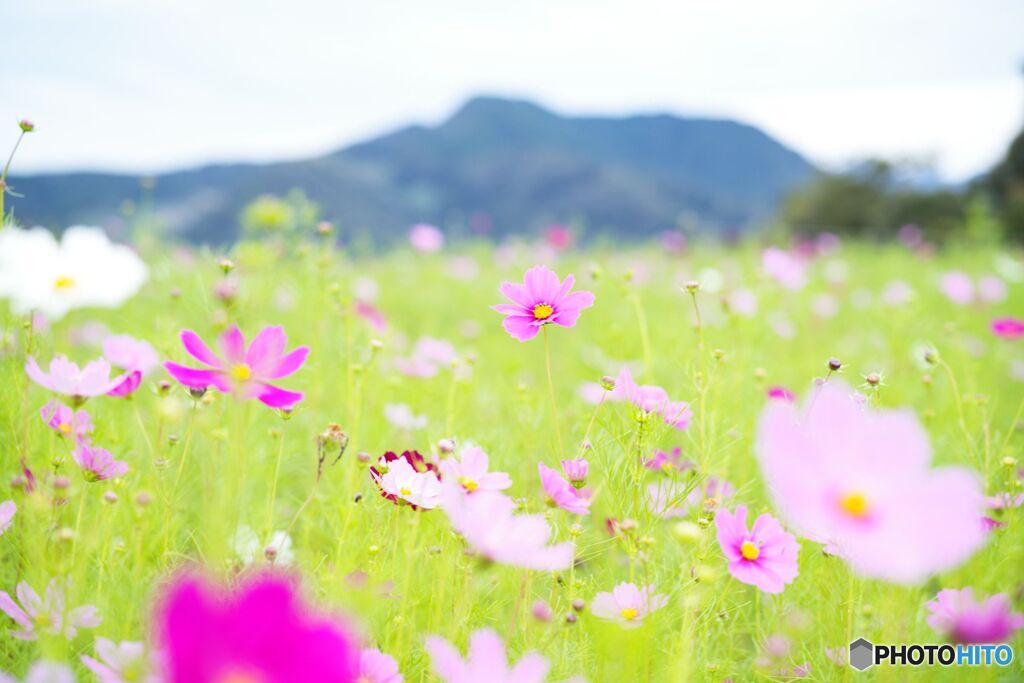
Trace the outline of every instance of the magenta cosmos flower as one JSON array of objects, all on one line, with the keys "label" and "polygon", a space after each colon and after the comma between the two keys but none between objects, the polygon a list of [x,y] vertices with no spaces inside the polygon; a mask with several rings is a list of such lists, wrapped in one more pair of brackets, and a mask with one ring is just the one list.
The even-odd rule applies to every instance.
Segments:
[{"label": "magenta cosmos flower", "polygon": [[849,387],[834,378],[818,390],[802,413],[794,404],[770,400],[762,412],[755,451],[776,506],[796,532],[814,541],[826,543],[829,551],[847,559],[858,573],[901,583],[918,583],[932,573],[958,566],[985,542],[985,532],[979,521],[984,501],[977,477],[968,469],[957,467],[930,468],[929,438],[911,411],[871,411],[851,400]]},{"label": "magenta cosmos flower", "polygon": [[358,676],[354,683],[403,683],[404,677],[400,672],[396,661],[390,656],[375,648],[363,649],[360,655]]},{"label": "magenta cosmos flower", "polygon": [[36,384],[53,392],[69,396],[73,404],[80,405],[89,398],[106,394],[123,382],[123,376],[110,378],[111,366],[105,359],[98,359],[90,362],[82,369],[61,354],[51,359],[48,372],[43,372],[34,358],[29,357],[26,366],[26,373]]},{"label": "magenta cosmos flower", "polygon": [[538,463],[538,467],[541,483],[550,505],[578,515],[589,515],[591,501],[589,491],[579,490],[563,477],[558,471],[546,466],[542,463]]},{"label": "magenta cosmos flower", "polygon": [[27,583],[23,581],[18,584],[15,591],[18,603],[6,591],[0,591],[0,609],[20,627],[9,632],[13,637],[22,640],[36,640],[41,632],[62,636],[69,640],[74,639],[79,628],[94,628],[102,622],[96,606],[86,605],[69,609],[66,603],[65,595],[68,582],[59,578],[53,578],[48,584],[45,593],[42,597]]},{"label": "magenta cosmos flower", "polygon": [[541,514],[514,515],[516,504],[508,497],[498,492],[483,492],[468,496],[457,482],[445,479],[442,486],[441,505],[454,528],[482,559],[503,564],[538,570],[559,570],[567,568],[573,560],[573,545],[568,542],[550,545],[551,529]]},{"label": "magenta cosmos flower", "polygon": [[611,592],[601,592],[596,595],[591,604],[591,613],[595,616],[602,619],[617,622],[627,628],[634,628],[640,625],[643,619],[649,614],[667,604],[667,596],[655,593],[654,585],[649,585],[643,588],[638,588],[634,583],[619,583]]},{"label": "magenta cosmos flower", "polygon": [[338,622],[313,614],[302,601],[293,583],[284,577],[266,573],[249,577],[235,592],[228,593],[194,576],[184,575],[177,578],[164,596],[155,616],[156,641],[162,656],[166,683],[219,683],[223,681],[258,681],[262,683],[351,683],[357,679],[360,650],[349,630]]},{"label": "magenta cosmos flower", "polygon": [[457,481],[466,494],[488,491],[499,491],[509,488],[512,483],[508,474],[504,472],[489,472],[489,457],[480,447],[471,446],[465,448],[461,451],[459,459],[449,458],[442,460],[439,465],[440,469],[445,476]]},{"label": "magenta cosmos flower", "polygon": [[992,644],[1006,642],[1013,636],[1014,632],[1024,627],[1024,615],[1012,611],[1010,600],[1005,594],[997,594],[980,603],[975,601],[972,588],[968,587],[961,590],[949,589],[940,591],[935,599],[925,604],[930,613],[926,622],[937,633],[956,643],[973,644]]},{"label": "magenta cosmos flower", "polygon": [[94,428],[89,415],[84,409],[76,411],[56,400],[52,400],[41,408],[40,415],[45,423],[62,437],[73,437],[75,441],[86,440]]},{"label": "magenta cosmos flower", "polygon": [[715,516],[718,542],[729,563],[729,573],[739,581],[754,586],[767,593],[781,593],[787,583],[791,583],[798,574],[797,558],[799,547],[794,537],[783,530],[779,522],[767,514],[760,515],[755,521],[752,529],[748,531],[746,523],[747,507],[738,505],[734,514],[725,509],[720,509]]},{"label": "magenta cosmos flower", "polygon": [[1024,320],[1010,317],[994,319],[991,324],[991,330],[998,337],[1009,340],[1016,340],[1024,337]]},{"label": "magenta cosmos flower", "polygon": [[194,358],[208,367],[203,369],[197,369],[170,362],[163,364],[167,371],[178,381],[191,389],[204,390],[211,386],[222,392],[234,394],[245,399],[255,398],[271,408],[290,408],[303,399],[302,393],[285,390],[269,382],[289,376],[303,367],[310,349],[304,345],[286,353],[287,338],[282,326],[269,326],[260,331],[247,347],[242,333],[237,326],[232,326],[220,337],[219,345],[222,356],[215,355],[197,334],[190,330],[183,330],[180,336],[186,351]]},{"label": "magenta cosmos flower", "polygon": [[554,272],[543,266],[537,265],[526,271],[523,284],[504,282],[498,289],[514,303],[494,305],[492,309],[506,316],[502,326],[513,337],[523,342],[533,339],[543,325],[554,324],[567,328],[574,327],[582,310],[593,305],[594,295],[587,291],[570,292],[574,283],[574,276],[570,274],[561,282]]},{"label": "magenta cosmos flower", "polygon": [[536,652],[526,653],[514,666],[509,666],[505,647],[501,639],[492,629],[480,629],[470,636],[468,655],[464,661],[458,650],[446,640],[438,636],[431,636],[426,639],[426,647],[437,675],[446,683],[544,683],[550,667],[549,661]]}]

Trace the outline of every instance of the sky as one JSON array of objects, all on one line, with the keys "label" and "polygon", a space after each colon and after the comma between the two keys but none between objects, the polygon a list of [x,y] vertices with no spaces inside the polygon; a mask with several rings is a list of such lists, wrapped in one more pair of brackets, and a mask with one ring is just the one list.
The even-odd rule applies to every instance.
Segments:
[{"label": "sky", "polygon": [[13,173],[91,169],[155,172],[214,162],[281,160],[314,156],[409,123],[438,124],[474,93],[530,98],[563,114],[617,115],[650,112],[734,118],[758,126],[825,168],[838,169],[870,155],[932,163],[945,181],[960,182],[990,167],[1024,123],[1024,2],[1013,0],[781,0],[770,2],[711,0],[429,0],[174,0],[2,0],[0,26],[4,26],[5,64],[0,73],[0,125],[0,150],[14,143],[17,119],[30,118],[38,128],[19,150]]}]

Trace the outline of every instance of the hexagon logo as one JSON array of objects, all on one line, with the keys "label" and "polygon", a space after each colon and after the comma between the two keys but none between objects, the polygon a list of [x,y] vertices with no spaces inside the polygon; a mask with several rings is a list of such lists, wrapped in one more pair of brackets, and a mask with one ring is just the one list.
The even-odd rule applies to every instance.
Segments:
[{"label": "hexagon logo", "polygon": [[863,671],[873,665],[873,644],[863,638],[859,638],[849,644],[849,662],[851,666],[859,671]]}]

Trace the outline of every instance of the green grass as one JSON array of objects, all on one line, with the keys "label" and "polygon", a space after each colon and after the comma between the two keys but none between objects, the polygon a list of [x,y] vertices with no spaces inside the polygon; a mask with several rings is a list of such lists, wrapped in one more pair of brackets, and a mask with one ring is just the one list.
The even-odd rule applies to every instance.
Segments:
[{"label": "green grass", "polygon": [[[560,457],[548,399],[543,339],[522,344],[507,336],[489,305],[502,301],[496,287],[503,279],[518,280],[536,258],[524,247],[509,265],[496,265],[494,249],[474,244],[457,250],[479,262],[480,274],[468,282],[451,276],[450,253],[428,257],[403,251],[354,259],[316,244],[294,249],[246,242],[232,253],[241,294],[229,307],[214,297],[220,255],[200,251],[187,260],[166,249],[150,249],[151,281],[120,311],[77,311],[31,337],[19,318],[0,312],[5,333],[0,365],[0,474],[15,476],[20,453],[38,475],[55,469],[71,478],[65,505],[51,506],[45,482],[34,495],[6,490],[20,506],[13,526],[0,540],[0,589],[12,592],[19,579],[41,589],[52,575],[73,577],[73,604],[95,603],[105,620],[71,642],[50,636],[34,643],[0,637],[0,669],[21,673],[38,656],[71,662],[92,651],[93,636],[139,640],[147,633],[147,611],[164,577],[197,560],[226,579],[238,569],[228,539],[240,522],[263,532],[290,527],[304,588],[319,605],[353,616],[372,643],[397,658],[408,681],[434,680],[422,642],[427,634],[441,634],[463,647],[471,631],[488,625],[501,633],[515,658],[534,648],[553,661],[552,681],[579,674],[591,681],[765,680],[773,676],[754,664],[768,635],[788,635],[794,650],[783,666],[810,663],[814,680],[964,680],[965,671],[890,669],[861,675],[832,665],[823,652],[861,635],[877,642],[935,642],[922,606],[942,587],[974,586],[979,593],[1007,592],[1021,608],[1024,535],[1020,509],[1002,517],[1007,523],[970,562],[913,589],[859,578],[813,543],[801,541],[799,578],[776,598],[732,579],[706,519],[697,539],[674,533],[675,523],[651,516],[637,483],[636,453],[679,445],[703,470],[733,482],[753,514],[771,509],[753,454],[753,434],[767,386],[781,384],[803,394],[833,355],[845,363],[841,378],[857,387],[869,371],[884,371],[885,383],[871,398],[879,407],[910,406],[924,419],[937,464],[968,464],[984,477],[988,494],[1019,484],[1004,457],[1020,458],[1024,434],[1018,429],[1024,384],[1010,377],[1010,360],[1024,357],[1024,347],[990,335],[990,318],[1024,311],[1024,284],[1011,285],[1009,300],[988,308],[953,306],[937,291],[937,275],[954,266],[975,275],[993,272],[994,249],[956,250],[921,259],[899,248],[847,244],[839,255],[814,263],[811,284],[799,293],[786,292],[758,273],[759,250],[702,246],[676,257],[645,246],[625,251],[598,247],[547,264],[597,296],[574,329],[550,329],[554,387],[566,450],[578,448],[593,414],[590,484],[598,489],[593,514],[581,519],[544,506],[536,470],[538,459],[554,467]],[[292,343],[313,347],[308,365],[282,385],[306,392],[306,399],[288,419],[259,404],[212,394],[197,403],[179,386],[160,396],[155,373],[131,400],[95,399],[85,404],[97,427],[93,441],[130,462],[130,474],[116,482],[87,483],[37,412],[49,397],[22,372],[28,347],[40,361],[62,352],[82,363],[100,354],[97,348],[73,344],[73,331],[92,319],[152,343],[166,359],[186,360],[176,334],[185,326],[210,339],[234,321],[250,336],[266,324],[283,324]],[[481,445],[491,456],[492,469],[508,471],[526,508],[547,514],[559,540],[575,538],[580,565],[561,575],[482,565],[464,552],[441,510],[416,513],[380,498],[357,454],[412,449],[433,453],[444,436]],[[659,384],[694,407],[694,420],[686,433],[639,422],[624,404],[587,405],[576,393],[580,384],[617,372],[622,361],[635,361],[642,382]],[[630,580],[653,582],[671,601],[636,630],[626,631],[582,613],[575,624],[565,623],[571,602]],[[391,363],[422,334],[453,341],[468,372],[444,371],[429,380],[401,376]],[[378,335],[350,311],[355,279],[375,279],[389,328]],[[335,421],[350,435],[348,452],[316,485],[316,436]],[[679,285],[714,267],[727,281],[723,291],[697,293],[703,327],[696,329],[693,303]],[[382,415],[386,403],[405,403],[430,418],[427,428],[410,434],[392,427]],[[731,317],[721,308],[721,295],[740,285],[756,291],[761,304],[754,318]],[[882,305],[877,296],[886,283],[898,278],[911,284],[918,296],[901,309]],[[1024,641],[1018,634],[1013,667],[972,670],[977,680],[1019,680]],[[913,350],[924,342],[936,347],[958,385],[940,368],[921,369]],[[838,316],[822,320],[810,311],[810,299],[826,290],[841,301]],[[632,543],[614,539],[604,531],[606,517],[636,520]],[[828,284],[823,271],[831,260],[849,266],[845,284]],[[534,599],[549,601],[556,617],[544,624],[529,615]],[[792,322],[796,335],[784,340],[771,329],[780,316]],[[367,587],[354,587],[348,575],[365,571]]]}]

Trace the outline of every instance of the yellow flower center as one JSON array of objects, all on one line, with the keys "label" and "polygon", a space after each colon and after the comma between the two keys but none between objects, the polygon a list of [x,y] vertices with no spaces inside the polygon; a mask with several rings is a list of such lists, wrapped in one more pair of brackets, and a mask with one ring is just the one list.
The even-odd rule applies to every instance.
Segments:
[{"label": "yellow flower center", "polygon": [[403,487],[399,489],[399,494],[404,497],[411,495],[412,491],[408,488]]},{"label": "yellow flower center", "polygon": [[624,608],[619,612],[623,619],[630,621],[636,618],[638,614],[638,610],[634,608]]},{"label": "yellow flower center", "polygon": [[63,432],[65,434],[69,434],[71,431],[71,426],[67,423],[60,423],[58,426],[59,431]]},{"label": "yellow flower center", "polygon": [[749,541],[744,541],[741,545],[740,550],[742,557],[748,560],[756,560],[760,555],[760,551],[757,545]]},{"label": "yellow flower center", "polygon": [[869,512],[868,502],[863,493],[851,493],[843,497],[840,501],[840,507],[843,511],[856,518],[863,518],[867,516]]},{"label": "yellow flower center", "polygon": [[66,290],[72,288],[75,284],[75,280],[68,276],[59,276],[54,282],[54,288],[59,291],[62,290]]},{"label": "yellow flower center", "polygon": [[463,486],[466,491],[471,492],[475,491],[479,486],[479,484],[471,478],[463,476],[458,479],[459,483]]},{"label": "yellow flower center", "polygon": [[232,669],[214,678],[215,683],[262,683],[263,677],[256,674]]},{"label": "yellow flower center", "polygon": [[553,313],[553,308],[551,305],[542,303],[543,304],[536,304],[533,309],[533,315],[536,320],[543,320],[549,318]]},{"label": "yellow flower center", "polygon": [[241,363],[234,365],[231,369],[231,375],[237,380],[242,382],[246,381],[251,377],[252,371],[249,365],[245,363]]}]

